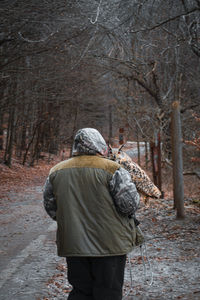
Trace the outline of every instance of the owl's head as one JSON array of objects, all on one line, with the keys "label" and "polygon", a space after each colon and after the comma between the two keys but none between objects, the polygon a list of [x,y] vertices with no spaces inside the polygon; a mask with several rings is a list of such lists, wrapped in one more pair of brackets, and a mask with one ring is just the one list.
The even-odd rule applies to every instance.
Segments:
[{"label": "owl's head", "polygon": [[109,144],[109,150],[108,155],[109,159],[119,162],[125,161],[128,162],[132,162],[132,160],[130,156],[121,149],[123,148],[125,144],[122,145],[118,148],[112,148]]}]

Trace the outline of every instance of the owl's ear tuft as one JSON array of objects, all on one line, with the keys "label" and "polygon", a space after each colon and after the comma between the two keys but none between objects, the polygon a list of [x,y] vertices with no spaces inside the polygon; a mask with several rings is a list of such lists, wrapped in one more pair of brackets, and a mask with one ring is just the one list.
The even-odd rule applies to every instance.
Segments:
[{"label": "owl's ear tuft", "polygon": [[118,153],[119,155],[122,149],[125,145],[126,144],[122,144],[119,148],[118,151]]},{"label": "owl's ear tuft", "polygon": [[110,144],[108,144],[108,148],[109,154],[112,154],[113,152],[113,150]]}]

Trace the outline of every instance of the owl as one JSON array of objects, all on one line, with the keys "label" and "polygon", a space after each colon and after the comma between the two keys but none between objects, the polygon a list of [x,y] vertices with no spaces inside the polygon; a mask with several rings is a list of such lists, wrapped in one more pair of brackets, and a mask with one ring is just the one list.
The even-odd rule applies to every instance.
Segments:
[{"label": "owl", "polygon": [[151,180],[146,173],[137,163],[133,162],[131,158],[128,154],[121,150],[122,146],[119,149],[115,150],[110,147],[109,155],[109,159],[116,161],[118,163],[124,167],[130,174],[132,179],[135,184],[138,191],[139,192],[143,195],[145,199],[149,197],[156,198],[160,198],[161,194],[160,190],[157,188]]}]

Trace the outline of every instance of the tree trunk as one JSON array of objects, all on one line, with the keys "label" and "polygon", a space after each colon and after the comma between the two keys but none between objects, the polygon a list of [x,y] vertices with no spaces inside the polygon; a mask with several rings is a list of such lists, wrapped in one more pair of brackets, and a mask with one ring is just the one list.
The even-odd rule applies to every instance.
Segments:
[{"label": "tree trunk", "polygon": [[0,150],[3,150],[3,114],[4,113],[0,112]]},{"label": "tree trunk", "polygon": [[140,166],[141,165],[140,154],[140,145],[138,131],[138,127],[136,124],[136,129],[137,143],[137,147],[138,161],[138,165]]},{"label": "tree trunk", "polygon": [[34,165],[35,159],[37,158],[39,150],[39,141],[40,137],[39,130],[40,132],[40,128],[39,126],[37,133],[36,142],[35,140],[35,145],[33,145],[33,149],[32,154],[30,160],[30,166],[33,167]]},{"label": "tree trunk", "polygon": [[32,136],[30,140],[28,145],[24,154],[23,163],[21,164],[25,165],[28,153],[30,149],[32,144],[33,144],[34,139],[38,129],[44,120],[43,120],[39,122],[35,127],[33,131]]},{"label": "tree trunk", "polygon": [[163,195],[162,188],[162,178],[161,163],[161,142],[160,131],[158,134],[158,142],[157,146],[158,158],[158,163],[157,161],[158,165],[158,187],[162,193]]},{"label": "tree trunk", "polygon": [[4,159],[6,166],[7,164],[10,168],[11,166],[12,159],[13,147],[14,133],[15,127],[15,107],[14,105],[10,108],[9,121],[8,131],[7,134],[8,134],[7,145],[5,155],[5,159]]},{"label": "tree trunk", "polygon": [[172,148],[173,170],[173,181],[174,203],[174,207],[176,208],[177,212],[177,218],[184,218],[184,192],[183,175],[183,171],[182,150],[182,137],[181,128],[180,109],[180,105],[178,101],[174,101],[172,105]]},{"label": "tree trunk", "polygon": [[151,155],[152,169],[153,177],[153,181],[156,186],[158,185],[157,178],[156,166],[155,159],[155,142],[153,141],[150,142]]},{"label": "tree trunk", "polygon": [[70,150],[70,157],[72,156],[72,152],[73,148],[74,138],[77,128],[78,111],[78,103],[75,104],[77,104],[76,106],[74,120],[73,128],[71,137]]},{"label": "tree trunk", "polygon": [[148,155],[149,157],[148,148],[148,144],[146,140],[145,142],[145,168],[148,169]]},{"label": "tree trunk", "polygon": [[10,168],[12,159],[13,147],[14,134],[15,124],[14,126],[15,112],[13,107],[11,114],[12,114],[11,117],[11,130],[9,143],[8,152],[8,157],[7,164]]},{"label": "tree trunk", "polygon": [[109,133],[108,144],[111,145],[112,145],[112,130],[113,132],[112,125],[112,106],[110,103],[109,108]]}]

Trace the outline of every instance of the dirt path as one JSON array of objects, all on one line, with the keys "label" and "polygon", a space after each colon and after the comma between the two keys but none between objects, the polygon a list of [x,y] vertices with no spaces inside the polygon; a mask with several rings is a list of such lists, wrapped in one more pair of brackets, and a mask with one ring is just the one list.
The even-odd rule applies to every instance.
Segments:
[{"label": "dirt path", "polygon": [[45,283],[54,271],[58,261],[56,254],[55,241],[55,232],[56,224],[49,219],[44,210],[42,204],[42,186],[36,186],[28,188],[21,192],[9,193],[9,201],[4,201],[1,206],[0,217],[1,221],[0,250],[1,257],[0,268],[0,299],[5,300],[24,300],[39,299],[44,296],[47,292]]},{"label": "dirt path", "polygon": [[[146,236],[146,253],[144,245],[143,248],[146,271],[145,271],[139,246],[129,255],[130,261],[127,260],[124,289],[124,300],[149,300],[176,299],[195,300],[200,299],[200,238],[199,234],[200,224],[199,209],[191,205],[189,201],[186,201],[186,220],[176,220],[172,201],[166,200],[157,200],[148,205],[141,204],[141,208],[138,213],[138,217],[141,222],[141,227]],[[69,291],[69,285],[67,281],[66,270],[65,264],[60,263],[57,267],[56,271],[49,281],[48,286],[48,292],[45,299],[52,300],[56,300],[66,299]],[[131,277],[132,279],[132,290],[131,287]]]},{"label": "dirt path", "polygon": [[[0,300],[9,300],[13,299],[18,300],[67,299],[69,288],[66,276],[66,268],[64,260],[56,257],[55,236],[55,231],[56,225],[46,214],[42,205],[42,188],[39,184],[31,188],[27,188],[23,191],[8,194],[10,201],[4,201],[1,210],[1,232],[0,243],[1,247],[0,280]],[[145,255],[146,275],[149,282],[145,283],[141,253],[139,248],[136,248],[130,256],[131,270],[131,275],[129,269],[129,264],[127,263],[125,278],[125,295],[129,291],[132,275],[133,289],[127,299],[139,299],[143,300],[166,299],[200,299],[200,241],[199,237],[200,221],[199,214],[200,210],[188,201],[186,201],[186,212],[187,218],[183,221],[176,220],[172,206],[172,201],[166,200],[162,201],[158,200],[153,202],[148,206],[142,204],[138,216],[141,222],[141,227],[146,235],[146,244],[149,260],[153,269],[153,284],[149,285],[151,277],[150,268]]]},{"label": "dirt path", "polygon": [[166,200],[156,200],[149,206],[142,205],[138,215],[141,222],[141,227],[146,235],[146,242],[147,252],[153,273],[153,283],[149,286],[151,275],[150,269],[146,260],[148,284],[145,284],[143,266],[139,249],[133,252],[131,256],[132,259],[133,281],[134,288],[133,293],[134,297],[129,299],[200,299],[200,238],[199,234],[200,224],[199,210],[186,201],[186,220],[176,220],[172,201]]}]

